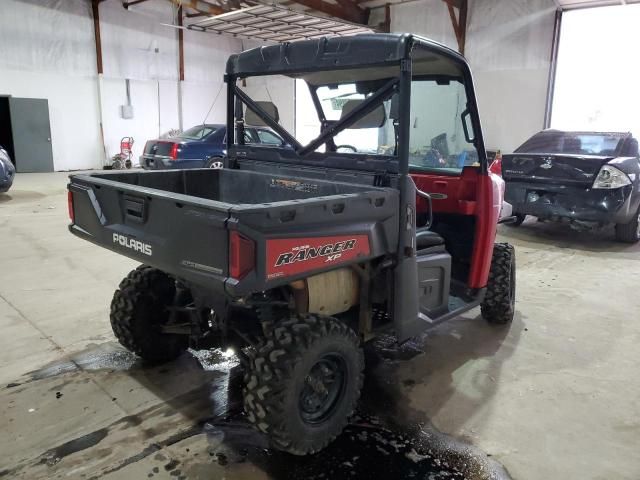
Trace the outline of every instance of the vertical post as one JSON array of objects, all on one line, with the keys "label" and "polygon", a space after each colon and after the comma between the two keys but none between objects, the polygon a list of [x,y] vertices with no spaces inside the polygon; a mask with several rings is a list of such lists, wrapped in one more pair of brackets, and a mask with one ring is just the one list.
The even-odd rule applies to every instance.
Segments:
[{"label": "vertical post", "polygon": [[101,166],[104,166],[107,157],[104,136],[102,96],[103,70],[103,64],[101,40],[99,9],[99,5],[102,0],[92,0],[92,12],[94,27],[94,32],[96,56],[97,76],[97,103],[99,119],[100,139],[102,147],[102,153]]},{"label": "vertical post", "polygon": [[183,83],[185,79],[184,52],[184,41],[183,20],[183,8],[181,4],[177,10],[178,38],[178,64],[179,69],[178,90],[178,111],[179,129],[183,131]]},{"label": "vertical post", "polygon": [[555,85],[557,66],[558,54],[560,37],[562,18],[562,9],[556,9],[553,35],[550,62],[548,81],[547,93],[544,122],[543,128],[549,128],[551,124],[553,103],[553,99],[555,90]]},{"label": "vertical post", "polygon": [[400,200],[399,225],[399,239],[397,253],[397,264],[394,271],[393,318],[395,329],[399,342],[417,334],[423,328],[419,308],[418,277],[417,262],[415,245],[416,233],[416,187],[409,173],[408,163],[409,159],[411,90],[412,82],[412,67],[411,52],[413,47],[412,43],[407,42],[400,70],[399,115],[398,155],[399,167],[399,175],[398,184]]},{"label": "vertical post", "polygon": [[97,64],[97,71],[98,75],[103,75],[103,64],[101,42],[100,26],[99,9],[99,5],[102,0],[92,0],[92,9],[94,28],[95,44]]},{"label": "vertical post", "polygon": [[412,71],[410,57],[401,61],[401,66],[399,86],[399,107],[400,117],[399,119],[400,129],[398,137],[398,151],[399,171],[400,175],[408,175],[408,170],[410,119],[411,93],[411,81]]},{"label": "vertical post", "polygon": [[[461,54],[464,55],[465,49],[468,6],[468,0],[443,0],[447,5],[452,25],[458,45],[458,49]],[[458,16],[456,19],[455,9],[458,9]]]},{"label": "vertical post", "polygon": [[462,55],[465,55],[466,38],[467,24],[468,0],[462,0],[461,5],[459,9],[458,20],[458,25],[459,33],[460,37],[458,38],[459,50]]},{"label": "vertical post", "polygon": [[235,142],[235,96],[234,91],[236,78],[226,73],[224,80],[227,84],[227,123],[226,144],[227,154],[228,156],[231,148]]}]

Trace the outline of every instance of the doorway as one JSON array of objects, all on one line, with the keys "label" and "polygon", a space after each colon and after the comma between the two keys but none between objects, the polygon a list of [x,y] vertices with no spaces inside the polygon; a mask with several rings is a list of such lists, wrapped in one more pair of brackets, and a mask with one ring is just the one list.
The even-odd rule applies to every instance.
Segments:
[{"label": "doorway", "polygon": [[566,130],[609,131],[632,132],[637,138],[640,134],[640,125],[637,112],[640,108],[640,91],[637,84],[640,73],[640,65],[637,61],[637,47],[640,43],[640,3],[616,6],[602,7],[565,11],[562,15],[555,80],[553,91],[553,106],[550,127]]},{"label": "doorway", "polygon": [[54,172],[53,162],[48,100],[44,99],[21,98],[6,96],[0,96],[0,144],[7,150],[18,173],[35,172]]},{"label": "doorway", "polygon": [[0,96],[0,145],[6,150],[10,157],[15,167],[15,151],[14,153],[11,123],[9,105],[9,96]]}]

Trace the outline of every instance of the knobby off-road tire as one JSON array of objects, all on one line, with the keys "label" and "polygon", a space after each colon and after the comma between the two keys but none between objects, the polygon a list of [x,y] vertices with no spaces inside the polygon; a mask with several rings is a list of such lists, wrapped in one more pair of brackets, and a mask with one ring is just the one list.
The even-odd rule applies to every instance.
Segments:
[{"label": "knobby off-road tire", "polygon": [[346,325],[334,318],[308,314],[294,317],[276,324],[272,334],[264,338],[249,358],[249,364],[245,374],[244,407],[248,420],[269,437],[274,448],[298,455],[313,453],[321,450],[340,434],[356,406],[363,383],[364,356],[356,333]]},{"label": "knobby off-road tire", "polygon": [[640,209],[636,214],[634,218],[628,223],[624,224],[616,224],[615,229],[616,240],[627,243],[637,243],[640,239]]},{"label": "knobby off-road tire", "polygon": [[186,335],[165,334],[160,331],[160,327],[169,320],[169,312],[167,308],[173,304],[176,296],[176,289],[175,280],[163,272],[155,268],[143,265],[130,272],[121,282],[112,299],[110,317],[113,332],[121,344],[130,351],[150,362],[157,363],[168,361],[177,358],[188,346],[188,339]]},{"label": "knobby off-road tire", "polygon": [[515,309],[516,275],[516,266],[515,251],[513,246],[507,243],[496,243],[494,247],[490,272],[485,297],[481,305],[481,313],[484,319],[490,323],[499,324],[506,324],[512,321],[514,315]]}]

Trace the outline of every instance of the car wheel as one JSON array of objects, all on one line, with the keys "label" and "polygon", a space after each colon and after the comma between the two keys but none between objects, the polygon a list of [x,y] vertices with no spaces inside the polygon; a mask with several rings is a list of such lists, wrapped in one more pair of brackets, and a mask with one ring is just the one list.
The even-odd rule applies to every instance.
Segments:
[{"label": "car wheel", "polygon": [[220,157],[210,157],[205,163],[205,168],[220,169],[224,168],[223,167],[223,159]]},{"label": "car wheel", "polygon": [[616,224],[615,228],[616,240],[627,243],[637,243],[640,239],[640,208],[639,210],[631,221],[625,224]]}]

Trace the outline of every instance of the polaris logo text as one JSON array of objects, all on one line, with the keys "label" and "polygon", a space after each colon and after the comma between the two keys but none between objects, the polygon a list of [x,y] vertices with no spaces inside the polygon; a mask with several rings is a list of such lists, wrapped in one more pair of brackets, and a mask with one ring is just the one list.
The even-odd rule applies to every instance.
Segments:
[{"label": "polaris logo text", "polygon": [[137,252],[142,253],[148,256],[152,256],[152,246],[148,244],[125,236],[117,233],[113,233],[113,242]]},{"label": "polaris logo text", "polygon": [[337,260],[342,256],[342,252],[353,249],[356,244],[356,239],[337,242],[318,247],[312,247],[308,245],[293,248],[290,252],[283,253],[279,255],[275,264],[276,267],[286,265],[319,257],[326,257],[325,263]]}]

